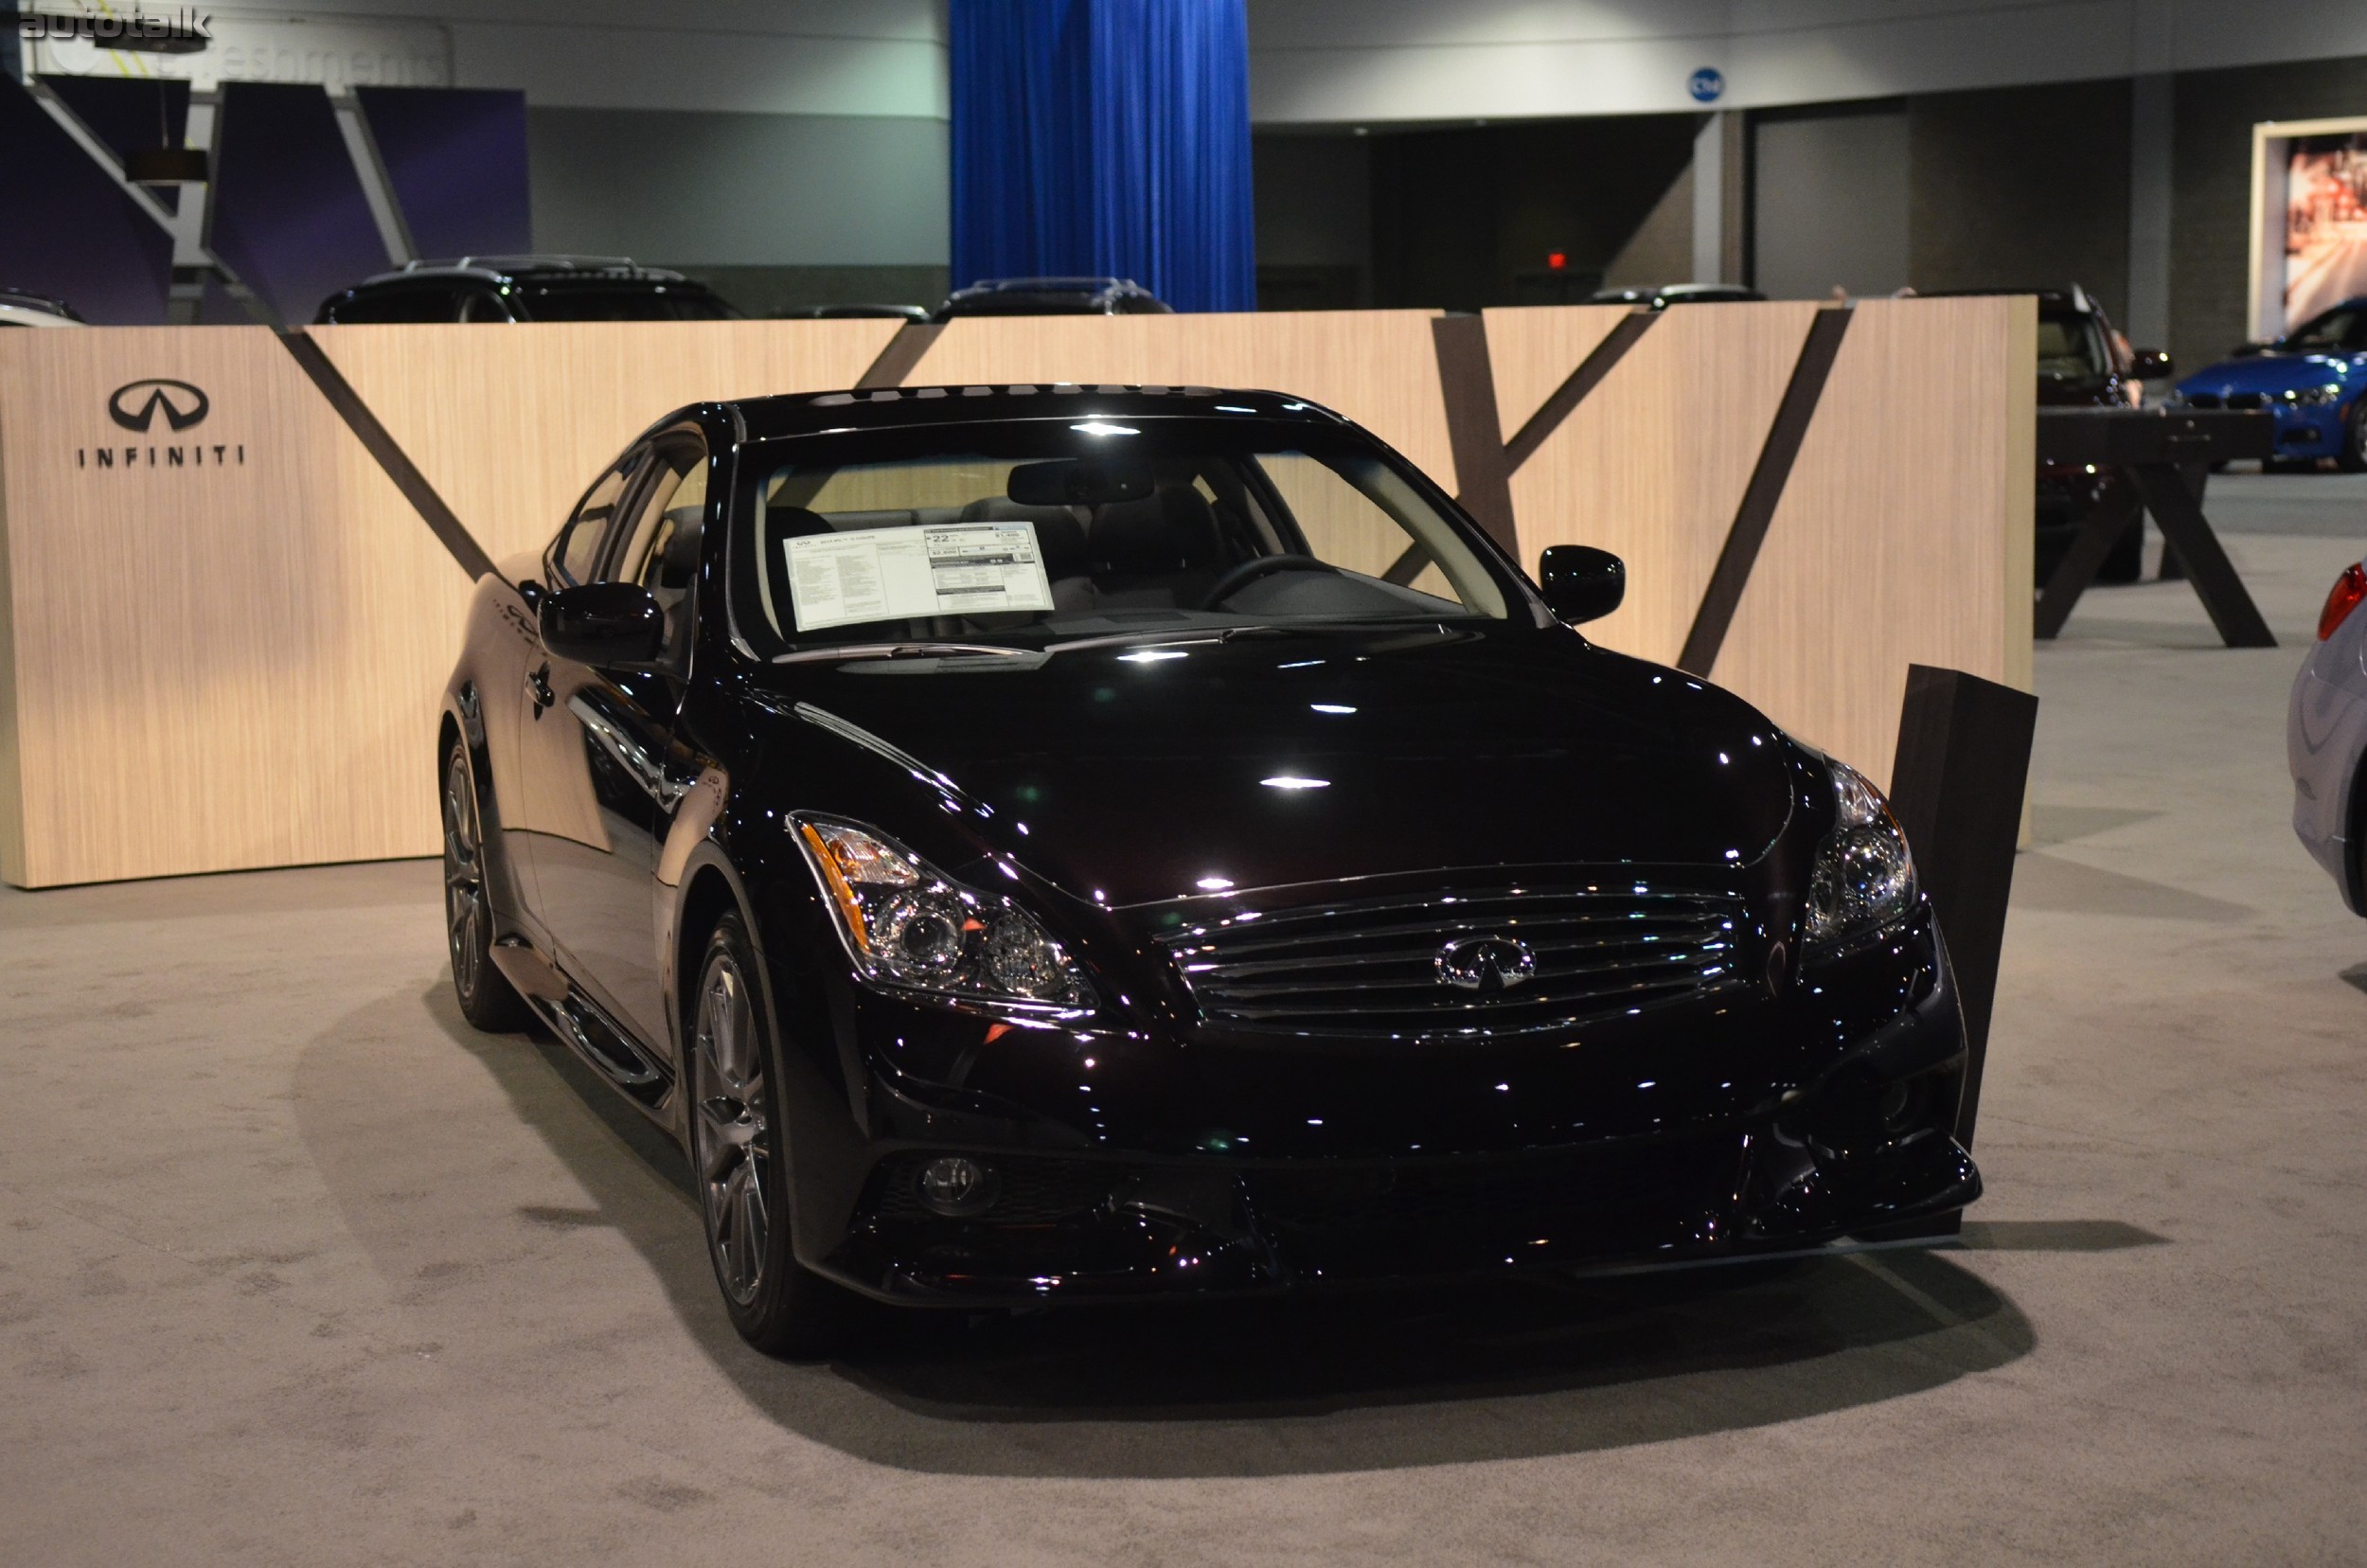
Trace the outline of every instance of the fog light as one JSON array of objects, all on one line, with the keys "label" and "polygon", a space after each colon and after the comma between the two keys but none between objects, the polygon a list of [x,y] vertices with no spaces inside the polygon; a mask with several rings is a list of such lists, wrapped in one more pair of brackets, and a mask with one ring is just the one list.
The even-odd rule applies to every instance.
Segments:
[{"label": "fog light", "polygon": [[978,1214],[993,1204],[1000,1183],[992,1167],[981,1161],[959,1155],[934,1158],[922,1168],[918,1180],[919,1196],[924,1205],[933,1212],[945,1217],[961,1217]]},{"label": "fog light", "polygon": [[1886,1130],[1895,1132],[1904,1127],[1915,1106],[1917,1098],[1916,1086],[1912,1081],[1902,1080],[1887,1085],[1878,1099],[1877,1109]]}]

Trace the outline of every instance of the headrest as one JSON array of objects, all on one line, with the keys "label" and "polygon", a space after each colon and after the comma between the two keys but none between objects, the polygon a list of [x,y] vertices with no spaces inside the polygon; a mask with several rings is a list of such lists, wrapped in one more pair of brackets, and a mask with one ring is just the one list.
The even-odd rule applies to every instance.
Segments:
[{"label": "headrest", "polygon": [[697,567],[703,529],[702,520],[695,515],[677,519],[664,544],[663,564],[669,577],[686,578]]},{"label": "headrest", "polygon": [[1025,522],[1033,524],[1047,577],[1054,579],[1084,575],[1087,552],[1085,529],[1071,508],[1063,506],[1026,506],[998,497],[988,497],[971,502],[963,508],[960,517],[963,522]]},{"label": "headrest", "polygon": [[1209,506],[1196,490],[1172,486],[1144,500],[1107,505],[1099,509],[1090,535],[1090,553],[1097,566],[1118,573],[1151,573],[1214,569],[1219,554],[1217,531]]},{"label": "headrest", "polygon": [[703,524],[694,509],[685,508],[685,513],[672,519],[660,551],[657,586],[667,589],[685,589],[695,577],[699,561]]}]

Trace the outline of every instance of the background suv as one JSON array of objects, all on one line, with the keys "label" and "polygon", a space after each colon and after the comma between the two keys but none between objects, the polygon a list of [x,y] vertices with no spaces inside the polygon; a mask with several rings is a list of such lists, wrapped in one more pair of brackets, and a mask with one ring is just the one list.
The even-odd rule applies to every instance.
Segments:
[{"label": "background suv", "polygon": [[735,319],[742,314],[705,285],[668,270],[640,266],[625,258],[554,257],[489,257],[410,263],[399,271],[377,275],[324,302],[314,319],[323,324]]}]

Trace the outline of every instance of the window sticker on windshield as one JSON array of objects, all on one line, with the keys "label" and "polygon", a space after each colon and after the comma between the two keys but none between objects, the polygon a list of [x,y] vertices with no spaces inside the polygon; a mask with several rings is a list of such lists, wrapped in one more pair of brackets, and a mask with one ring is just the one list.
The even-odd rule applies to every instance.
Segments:
[{"label": "window sticker on windshield", "polygon": [[1053,602],[1033,523],[1022,521],[877,528],[792,538],[784,541],[797,631],[810,632],[844,624],[934,615],[1050,610]]}]

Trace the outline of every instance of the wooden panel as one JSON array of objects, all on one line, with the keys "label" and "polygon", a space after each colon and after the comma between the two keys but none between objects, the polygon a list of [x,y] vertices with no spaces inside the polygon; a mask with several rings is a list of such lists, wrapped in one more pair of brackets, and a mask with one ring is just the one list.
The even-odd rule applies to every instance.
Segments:
[{"label": "wooden panel", "polygon": [[1908,665],[1922,664],[1963,670],[2026,690],[2030,686],[2036,307],[2028,296],[1863,301],[1858,307],[1712,678],[1759,705],[1776,722],[1887,784]]},{"label": "wooden panel", "polygon": [[[258,329],[102,329],[0,337],[0,874],[32,884],[433,852],[436,843],[430,746],[436,698],[457,648],[469,583],[282,347]],[[1932,663],[2028,687],[2035,315],[2027,300],[1873,301],[1860,307],[1714,675],[1814,742],[1885,776],[1907,663]],[[850,385],[888,343],[895,322],[325,328],[322,347],[490,552],[538,549],[584,485],[650,419],[702,398]],[[1628,559],[1630,606],[1592,629],[1608,645],[1665,661],[1680,648],[1816,307],[1806,303],[1688,307],[1666,313],[1513,478],[1522,559],[1556,542],[1595,543]],[[1351,417],[1455,488],[1429,312],[962,321],[948,329],[911,378],[921,384],[1059,381],[1259,386],[1301,394]],[[1517,428],[1622,313],[1578,307],[1488,313],[1503,423]],[[205,386],[213,407],[171,464],[169,433],[131,437],[107,419],[113,389],[156,376]]]},{"label": "wooden panel", "polygon": [[[1584,630],[1605,646],[1666,664],[1679,655],[1817,307],[1807,302],[1683,306],[1665,312],[1511,479],[1522,562],[1531,568],[1549,544],[1584,543],[1611,550],[1628,562],[1628,594],[1621,610]],[[1492,358],[1500,339],[1511,340],[1511,357],[1538,359],[1528,383],[1558,384],[1624,312],[1579,306],[1564,312],[1586,318],[1580,328],[1556,330],[1539,319],[1552,308],[1486,312]],[[1519,343],[1560,340],[1569,357],[1559,370]]]},{"label": "wooden panel", "polygon": [[1305,397],[1356,421],[1402,453],[1451,494],[1457,488],[1430,328],[1433,311],[1100,317],[973,318],[953,321],[907,379],[907,385],[1056,383],[1197,385],[1284,391]]},{"label": "wooden panel", "polygon": [[492,559],[543,548],[585,489],[637,434],[675,408],[707,400],[850,387],[892,340],[900,324],[891,320],[699,323],[555,323],[499,328],[447,326],[351,326],[307,329]]},{"label": "wooden panel", "polygon": [[1500,424],[1506,443],[1631,310],[1626,305],[1499,308],[1484,311]]},{"label": "wooden panel", "polygon": [[[9,566],[6,441],[6,419],[0,416],[0,881],[22,886],[25,879],[22,797],[16,708],[17,675],[14,653],[15,634]],[[5,396],[5,382],[0,382],[0,396]]]},{"label": "wooden panel", "polygon": [[[11,879],[31,885],[431,853],[437,846],[432,750],[436,696],[457,647],[468,582],[272,335],[261,329],[99,329],[0,337],[0,443],[5,443],[10,633],[14,649],[12,732],[21,786],[22,857]],[[110,393],[145,378],[172,378],[204,388],[211,406],[203,422],[176,436],[160,417],[145,435],[110,422]]]}]

